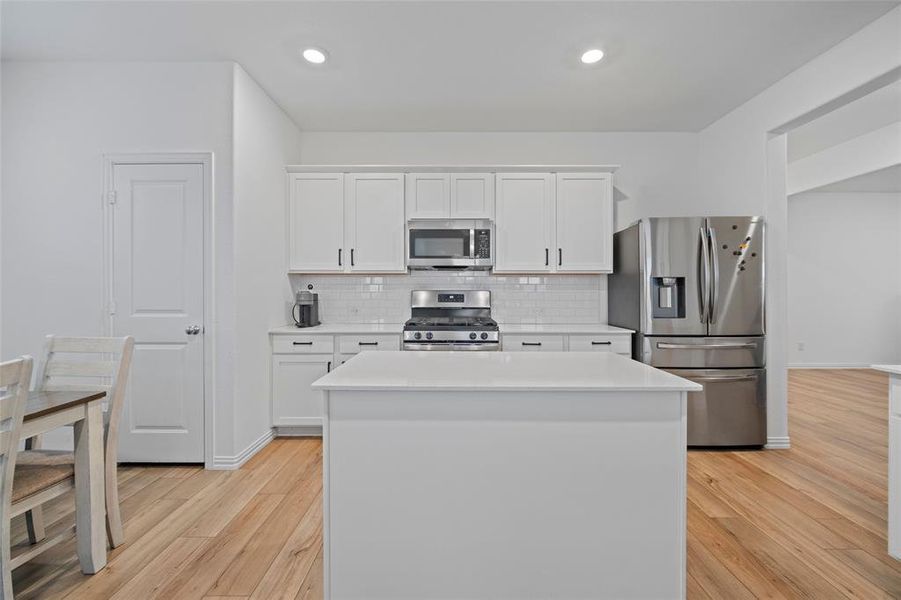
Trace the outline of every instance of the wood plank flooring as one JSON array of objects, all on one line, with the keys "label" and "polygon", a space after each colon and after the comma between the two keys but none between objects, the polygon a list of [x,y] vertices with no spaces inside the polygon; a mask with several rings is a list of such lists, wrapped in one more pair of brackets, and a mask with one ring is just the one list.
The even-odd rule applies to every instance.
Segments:
[{"label": "wood plank flooring", "polygon": [[[701,599],[782,598],[901,598],[901,565],[886,552],[887,377],[866,370],[792,371],[789,382],[791,450],[763,452],[695,451],[688,455],[688,597]],[[315,439],[277,439],[236,472],[206,471],[195,467],[121,467],[120,486],[127,544],[111,552],[108,568],[93,577],[81,575],[72,543],[63,544],[14,572],[16,598],[117,599],[321,599],[321,443]],[[71,499],[61,498],[44,509],[47,522],[71,523]],[[22,543],[26,536],[21,519],[15,521],[14,542]]]}]

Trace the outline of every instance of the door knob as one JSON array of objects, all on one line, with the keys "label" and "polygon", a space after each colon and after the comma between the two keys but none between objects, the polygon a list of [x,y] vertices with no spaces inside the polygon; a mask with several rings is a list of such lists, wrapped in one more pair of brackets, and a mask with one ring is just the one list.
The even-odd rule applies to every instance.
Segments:
[{"label": "door knob", "polygon": [[189,326],[185,329],[185,333],[189,335],[197,335],[201,332],[201,327],[198,325],[191,325],[193,326]]}]

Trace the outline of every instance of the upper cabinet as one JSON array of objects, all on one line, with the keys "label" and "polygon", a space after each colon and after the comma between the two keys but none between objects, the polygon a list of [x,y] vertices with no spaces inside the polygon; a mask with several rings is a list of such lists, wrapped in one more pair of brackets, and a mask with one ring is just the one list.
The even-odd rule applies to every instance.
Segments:
[{"label": "upper cabinet", "polygon": [[406,219],[493,219],[495,212],[494,173],[407,173],[406,178]]},{"label": "upper cabinet", "polygon": [[556,271],[609,273],[613,271],[612,260],[613,220],[612,187],[610,173],[557,173],[556,178]]},{"label": "upper cabinet", "polygon": [[345,247],[349,249],[349,272],[406,272],[405,246],[404,191],[403,173],[363,173],[359,174],[347,174],[345,182]]},{"label": "upper cabinet", "polygon": [[372,167],[342,173],[323,166],[323,172],[313,172],[313,168],[296,167],[288,173],[287,250],[288,271],[298,273],[406,273],[406,223],[408,219],[493,219],[495,230],[495,273],[611,273],[614,220],[612,171],[600,166],[596,173],[577,167],[531,171],[531,167],[505,167],[480,167],[448,168],[446,172],[411,172],[408,168]]},{"label": "upper cabinet", "polygon": [[316,273],[375,272],[380,273],[405,272],[404,195],[403,174],[393,173],[344,174],[340,173],[290,173],[289,178],[288,216],[288,271],[293,272]]},{"label": "upper cabinet", "polygon": [[497,209],[497,251],[495,272],[524,273],[572,272],[581,273],[612,273],[612,247],[613,225],[612,183],[610,173],[497,173]]},{"label": "upper cabinet", "polygon": [[495,272],[549,272],[553,270],[551,254],[554,243],[553,239],[554,175],[550,173],[496,173],[496,249]]},{"label": "upper cabinet", "polygon": [[343,271],[344,223],[344,174],[338,173],[293,173],[288,175],[289,192],[288,205],[288,271],[335,273]]}]

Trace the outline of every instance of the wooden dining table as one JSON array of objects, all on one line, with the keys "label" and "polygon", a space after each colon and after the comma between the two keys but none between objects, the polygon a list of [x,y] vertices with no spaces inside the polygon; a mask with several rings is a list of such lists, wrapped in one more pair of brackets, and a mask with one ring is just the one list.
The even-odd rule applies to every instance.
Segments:
[{"label": "wooden dining table", "polygon": [[107,394],[103,391],[37,391],[29,393],[22,430],[22,438],[26,439],[71,424],[74,430],[76,534],[77,553],[83,573],[92,574],[105,567],[107,560],[105,518],[103,413],[102,400]]}]

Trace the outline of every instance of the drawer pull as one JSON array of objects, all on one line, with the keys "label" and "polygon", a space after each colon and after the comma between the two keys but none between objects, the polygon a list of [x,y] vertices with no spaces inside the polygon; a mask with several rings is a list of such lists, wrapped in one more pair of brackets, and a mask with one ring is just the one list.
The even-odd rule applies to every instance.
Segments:
[{"label": "drawer pull", "polygon": [[540,342],[524,342],[526,341],[520,343],[523,346],[540,346],[543,344]]},{"label": "drawer pull", "polygon": [[295,341],[291,343],[296,346],[312,346],[314,341],[310,341],[302,342]]},{"label": "drawer pull", "polygon": [[592,341],[591,344],[593,346],[597,346],[602,345],[606,346],[607,345],[612,345],[612,341]]},{"label": "drawer pull", "polygon": [[359,342],[358,343],[359,346],[378,346],[379,342],[361,342],[363,341]]}]

